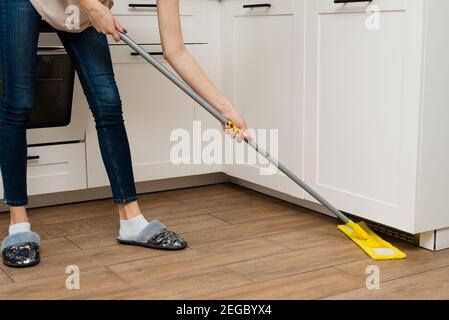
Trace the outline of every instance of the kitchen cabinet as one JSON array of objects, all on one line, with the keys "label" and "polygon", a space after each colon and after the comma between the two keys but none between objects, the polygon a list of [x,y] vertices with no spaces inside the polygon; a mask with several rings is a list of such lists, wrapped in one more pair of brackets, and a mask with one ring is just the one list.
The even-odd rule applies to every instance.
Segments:
[{"label": "kitchen cabinet", "polygon": [[448,83],[449,67],[447,56],[449,52],[449,41],[445,33],[449,26],[444,14],[449,11],[449,2],[437,0],[377,0],[366,2],[335,4],[333,0],[307,0],[306,7],[307,22],[306,27],[306,83],[304,164],[306,181],[340,209],[373,221],[414,234],[434,230],[444,229],[449,226],[449,216],[445,200],[449,186],[449,168],[446,163],[449,113],[447,106],[449,95],[444,83]]},{"label": "kitchen cabinet", "polygon": [[[288,1],[282,0],[268,1],[262,4],[256,1],[235,1],[231,0],[222,2],[222,14],[223,42],[222,46],[223,84],[224,92],[241,112],[247,121],[247,125],[254,130],[265,130],[268,138],[270,129],[276,130],[278,139],[258,139],[262,145],[265,141],[268,149],[276,152],[280,160],[300,176],[302,176],[303,118],[303,100],[304,90],[303,86],[304,68],[304,1]],[[232,176],[301,198],[303,192],[281,173],[270,174],[259,169],[267,167],[266,163],[259,161],[255,163],[225,165],[225,172]],[[278,143],[277,152],[273,143]]]},{"label": "kitchen cabinet", "polygon": [[[124,117],[131,149],[134,173],[136,182],[155,180],[209,173],[221,171],[221,164],[211,165],[194,164],[192,148],[187,160],[189,164],[174,164],[170,158],[171,149],[177,142],[170,141],[170,137],[173,130],[181,129],[193,136],[193,122],[197,117],[197,110],[194,102],[142,58],[132,54],[132,48],[121,46],[112,46],[111,51],[117,82],[123,102]],[[88,184],[89,188],[109,185],[99,150],[94,121],[90,119],[86,135],[88,174]],[[189,45],[188,50],[201,61],[206,53],[207,45]],[[160,45],[149,46],[145,44],[145,49],[154,54],[162,62],[165,67],[170,68],[169,64],[162,58]]]}]

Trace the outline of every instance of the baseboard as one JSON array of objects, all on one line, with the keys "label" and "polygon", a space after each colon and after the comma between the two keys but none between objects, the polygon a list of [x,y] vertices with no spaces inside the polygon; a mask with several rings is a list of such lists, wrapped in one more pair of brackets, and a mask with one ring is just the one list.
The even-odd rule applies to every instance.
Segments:
[{"label": "baseboard", "polygon": [[419,240],[419,245],[422,247],[432,251],[440,251],[444,250],[449,249],[449,228],[445,228],[447,229],[443,229],[427,232],[421,234]]}]

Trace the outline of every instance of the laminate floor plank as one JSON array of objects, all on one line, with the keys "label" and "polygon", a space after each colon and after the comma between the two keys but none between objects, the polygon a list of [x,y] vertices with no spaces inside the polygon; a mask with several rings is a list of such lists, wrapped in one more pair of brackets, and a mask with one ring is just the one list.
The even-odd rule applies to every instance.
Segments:
[{"label": "laminate floor plank", "polygon": [[66,283],[67,279],[70,275],[63,272],[53,276],[41,278],[31,279],[23,283],[0,286],[0,300],[12,300],[16,299],[27,300],[35,299],[39,300],[50,299],[67,299],[82,294],[90,294],[88,295],[101,294],[104,290],[108,289],[125,287],[123,281],[117,276],[107,269],[101,267],[87,271],[80,270],[80,289],[68,289]]},{"label": "laminate floor plank", "polygon": [[364,281],[340,271],[332,267],[328,268],[322,269],[259,283],[250,284],[226,290],[218,291],[212,294],[194,296],[195,299],[238,300],[303,300],[320,299],[337,293],[349,291],[365,287]]},{"label": "laminate floor plank", "polygon": [[239,274],[248,278],[256,282],[261,282],[311,271],[330,267],[345,263],[361,260],[365,258],[365,254],[349,241],[336,245],[329,245],[318,247],[314,247],[301,250],[289,250],[288,252],[236,263],[227,265],[227,267]]},{"label": "laminate floor plank", "polygon": [[108,266],[108,268],[125,280],[130,283],[146,280],[158,281],[161,278],[167,279],[178,276],[183,273],[199,271],[236,262],[251,259],[267,256],[287,251],[286,249],[267,240],[263,239],[253,239],[239,242],[235,242],[212,247],[208,247],[196,250],[194,249],[162,256],[131,262],[127,262]]},{"label": "laminate floor plank", "polygon": [[76,299],[104,299],[125,300],[129,299],[138,300],[172,299],[179,300],[191,299],[194,295],[198,294],[207,295],[219,291],[243,285],[250,283],[250,281],[239,275],[224,267],[218,267],[205,270],[183,273],[177,277],[169,279],[162,279],[156,282],[148,282],[143,280],[138,284],[106,290],[102,290],[102,292],[77,296]]}]

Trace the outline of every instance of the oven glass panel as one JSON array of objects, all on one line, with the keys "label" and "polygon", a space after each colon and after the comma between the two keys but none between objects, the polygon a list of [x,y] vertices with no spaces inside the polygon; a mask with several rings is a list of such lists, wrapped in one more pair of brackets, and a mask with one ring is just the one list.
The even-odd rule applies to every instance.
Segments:
[{"label": "oven glass panel", "polygon": [[[30,121],[26,128],[32,129],[37,128],[62,127],[70,124],[72,108],[73,92],[75,70],[67,54],[42,54],[37,55],[37,68],[35,90],[35,102]],[[0,71],[0,94],[3,94],[3,83],[2,74]]]}]

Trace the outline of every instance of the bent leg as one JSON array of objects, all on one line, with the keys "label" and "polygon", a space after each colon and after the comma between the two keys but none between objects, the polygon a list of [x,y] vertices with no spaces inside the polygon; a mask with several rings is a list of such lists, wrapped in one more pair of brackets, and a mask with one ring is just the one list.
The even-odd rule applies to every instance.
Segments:
[{"label": "bent leg", "polygon": [[95,120],[98,138],[103,161],[105,166],[112,189],[114,203],[129,203],[137,200],[130,149],[123,118],[122,104],[115,80],[109,48],[106,37],[89,27],[85,32],[74,34],[60,31],[59,35],[75,65],[92,113]]}]

